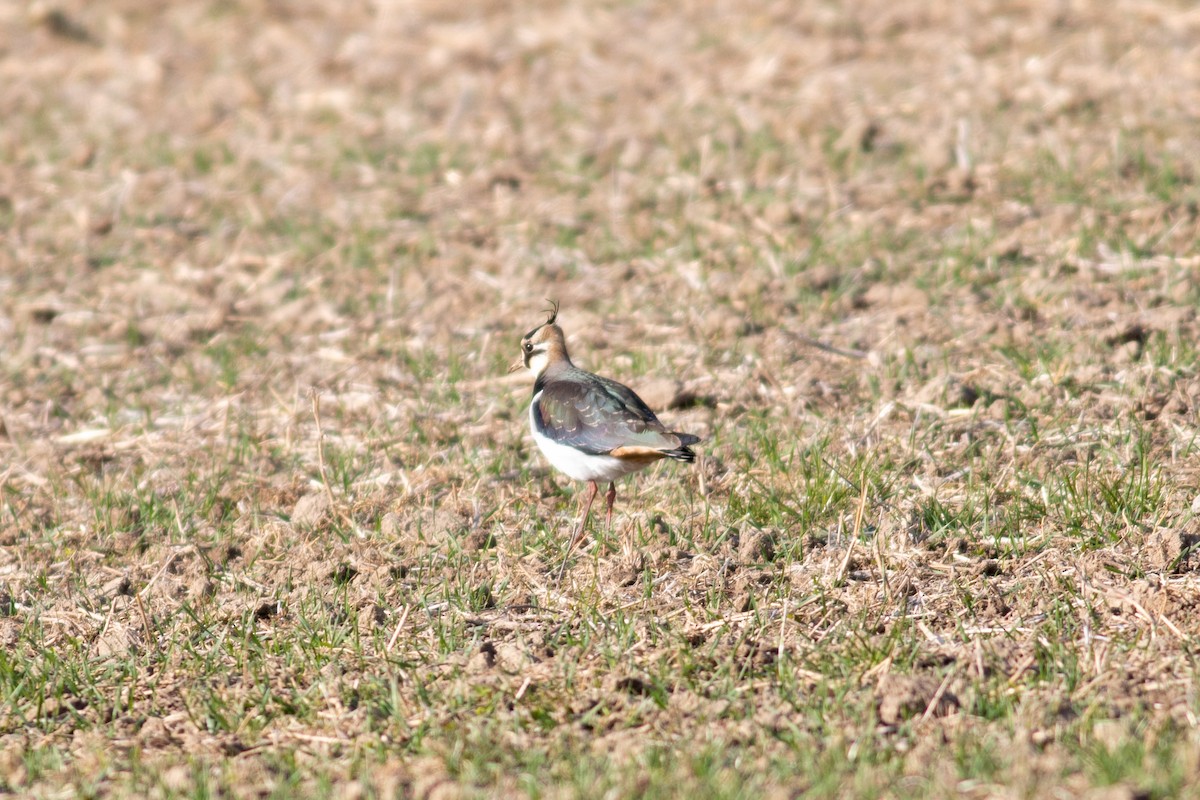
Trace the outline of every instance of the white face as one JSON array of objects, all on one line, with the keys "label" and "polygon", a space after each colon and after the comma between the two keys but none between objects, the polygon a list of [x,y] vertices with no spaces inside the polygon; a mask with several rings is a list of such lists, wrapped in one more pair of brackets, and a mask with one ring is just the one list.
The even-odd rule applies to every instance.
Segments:
[{"label": "white face", "polygon": [[548,343],[536,343],[525,342],[522,346],[524,363],[527,369],[535,376],[540,375],[546,368],[549,362],[548,349]]}]

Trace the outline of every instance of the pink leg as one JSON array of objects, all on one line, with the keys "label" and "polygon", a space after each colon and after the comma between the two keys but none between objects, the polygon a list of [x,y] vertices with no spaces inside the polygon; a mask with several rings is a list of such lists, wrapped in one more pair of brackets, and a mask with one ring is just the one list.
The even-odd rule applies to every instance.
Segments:
[{"label": "pink leg", "polygon": [[615,483],[611,482],[606,496],[607,506],[607,526],[610,530],[612,526],[612,521],[613,505],[616,498],[616,494]]},{"label": "pink leg", "polygon": [[593,501],[598,493],[599,487],[595,481],[589,481],[590,491],[586,499],[583,513],[575,530],[570,540],[556,581],[560,584],[566,568],[567,562],[575,544],[582,533],[587,521]]}]

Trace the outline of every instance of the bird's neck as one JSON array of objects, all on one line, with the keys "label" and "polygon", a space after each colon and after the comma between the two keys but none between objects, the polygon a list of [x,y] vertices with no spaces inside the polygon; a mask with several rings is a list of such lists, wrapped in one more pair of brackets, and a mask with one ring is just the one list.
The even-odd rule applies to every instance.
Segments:
[{"label": "bird's neck", "polygon": [[533,393],[535,394],[542,390],[549,381],[572,369],[573,365],[568,356],[563,352],[557,357],[550,361],[536,376]]}]

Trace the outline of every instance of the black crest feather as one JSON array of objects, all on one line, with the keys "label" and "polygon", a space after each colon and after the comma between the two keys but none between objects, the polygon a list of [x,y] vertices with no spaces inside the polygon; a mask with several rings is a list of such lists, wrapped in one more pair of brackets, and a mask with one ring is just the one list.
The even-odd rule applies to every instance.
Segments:
[{"label": "black crest feather", "polygon": [[548,311],[548,316],[546,324],[554,324],[556,320],[559,309],[559,303],[554,300],[547,299],[547,302],[550,303],[551,307]]}]

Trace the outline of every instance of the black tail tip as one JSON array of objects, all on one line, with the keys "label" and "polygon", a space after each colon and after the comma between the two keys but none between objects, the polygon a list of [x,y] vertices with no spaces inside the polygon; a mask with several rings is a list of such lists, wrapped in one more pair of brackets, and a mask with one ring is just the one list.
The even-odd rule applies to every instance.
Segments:
[{"label": "black tail tip", "polygon": [[665,454],[672,459],[687,463],[693,463],[695,460],[695,454],[688,446],[682,446],[676,449],[665,451]]},{"label": "black tail tip", "polygon": [[693,463],[695,460],[695,453],[690,449],[690,445],[698,443],[701,441],[700,437],[690,434],[678,432],[671,432],[680,441],[680,446],[676,449],[664,451],[665,455],[676,460],[687,463]]}]

